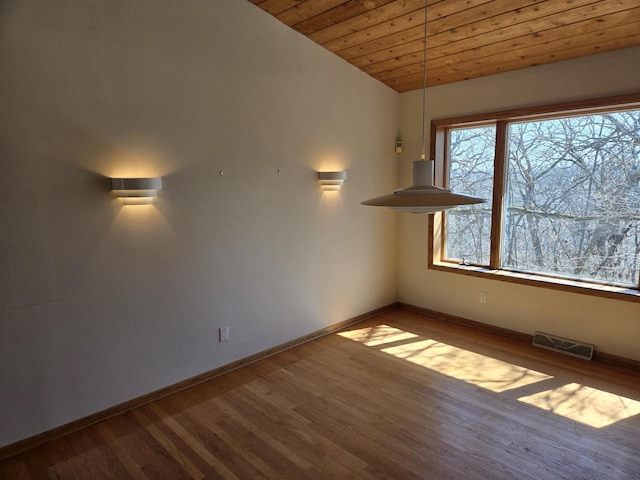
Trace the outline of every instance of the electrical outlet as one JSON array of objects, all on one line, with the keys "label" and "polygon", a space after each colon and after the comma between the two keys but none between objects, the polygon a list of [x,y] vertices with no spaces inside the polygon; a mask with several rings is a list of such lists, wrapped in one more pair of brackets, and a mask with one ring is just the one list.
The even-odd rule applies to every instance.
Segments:
[{"label": "electrical outlet", "polygon": [[219,340],[220,342],[224,342],[229,340],[229,326],[219,327]]},{"label": "electrical outlet", "polygon": [[487,304],[487,299],[488,295],[487,292],[481,291],[479,295],[479,303],[482,304]]}]

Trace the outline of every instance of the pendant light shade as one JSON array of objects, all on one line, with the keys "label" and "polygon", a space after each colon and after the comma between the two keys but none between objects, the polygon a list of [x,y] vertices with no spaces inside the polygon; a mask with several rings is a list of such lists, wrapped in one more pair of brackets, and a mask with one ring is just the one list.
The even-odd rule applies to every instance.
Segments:
[{"label": "pendant light shade", "polygon": [[395,191],[391,194],[381,196],[362,202],[363,205],[374,206],[384,206],[401,212],[424,213],[432,213],[449,209],[461,205],[483,203],[484,199],[453,193],[449,190],[433,186],[433,161],[413,161],[413,186]]},{"label": "pendant light shade", "polygon": [[421,160],[413,162],[413,186],[395,191],[391,194],[380,196],[361,202],[362,205],[387,207],[399,211],[417,213],[432,213],[446,210],[461,205],[484,203],[484,199],[454,193],[449,190],[434,186],[433,178],[434,178],[433,160],[426,161],[426,108],[427,70],[426,66],[427,58],[427,0],[425,0],[424,15],[423,87],[422,96],[422,151]]}]

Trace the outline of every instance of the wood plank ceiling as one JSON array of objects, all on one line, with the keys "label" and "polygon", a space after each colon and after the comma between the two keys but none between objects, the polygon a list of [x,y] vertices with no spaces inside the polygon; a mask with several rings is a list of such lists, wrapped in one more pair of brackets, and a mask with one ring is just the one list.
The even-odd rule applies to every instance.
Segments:
[{"label": "wood plank ceiling", "polygon": [[[427,82],[429,86],[443,84],[640,45],[640,0],[428,0]],[[317,43],[399,92],[422,88],[423,78],[424,18],[424,0],[249,0],[254,4]]]}]

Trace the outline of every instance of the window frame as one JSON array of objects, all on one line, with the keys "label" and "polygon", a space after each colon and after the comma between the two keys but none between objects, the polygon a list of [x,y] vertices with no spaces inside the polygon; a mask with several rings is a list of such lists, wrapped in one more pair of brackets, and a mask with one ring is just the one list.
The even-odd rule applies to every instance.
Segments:
[{"label": "window frame", "polygon": [[427,267],[433,270],[474,276],[527,285],[640,303],[640,270],[637,276],[637,282],[634,288],[603,282],[570,279],[550,274],[516,271],[501,267],[503,211],[503,200],[506,190],[508,124],[517,122],[541,120],[561,117],[636,109],[640,109],[640,92],[626,95],[591,99],[521,108],[517,109],[431,120],[430,153],[435,162],[435,181],[436,185],[448,188],[450,166],[447,159],[449,130],[454,128],[496,125],[493,198],[490,240],[491,241],[489,266],[463,265],[444,259],[446,231],[445,212],[439,212],[429,216],[428,229],[428,258]]}]

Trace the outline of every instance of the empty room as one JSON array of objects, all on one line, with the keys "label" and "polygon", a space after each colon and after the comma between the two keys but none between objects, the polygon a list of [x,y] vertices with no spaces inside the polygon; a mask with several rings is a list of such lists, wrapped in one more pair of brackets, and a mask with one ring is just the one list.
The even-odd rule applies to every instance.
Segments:
[{"label": "empty room", "polygon": [[0,11],[0,479],[606,479],[640,479],[640,5],[634,0],[3,0]]}]

